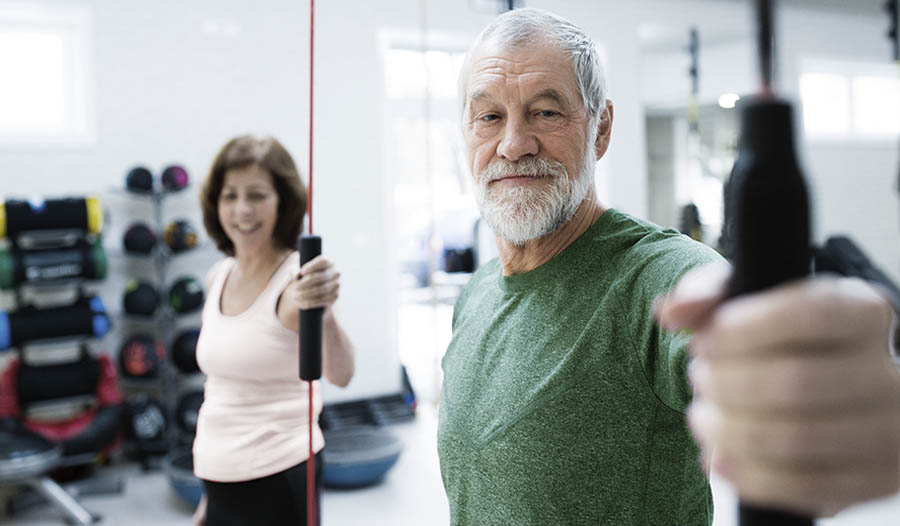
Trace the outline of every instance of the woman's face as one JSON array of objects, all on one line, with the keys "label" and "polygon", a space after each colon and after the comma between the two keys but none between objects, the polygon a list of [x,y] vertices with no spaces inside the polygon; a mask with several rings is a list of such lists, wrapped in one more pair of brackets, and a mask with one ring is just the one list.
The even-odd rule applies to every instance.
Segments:
[{"label": "woman's face", "polygon": [[273,184],[273,178],[267,170],[256,165],[228,170],[224,176],[223,187],[218,200],[218,217],[225,233],[235,246],[235,255],[261,249],[268,250],[274,244],[273,232],[278,219],[278,194]]}]

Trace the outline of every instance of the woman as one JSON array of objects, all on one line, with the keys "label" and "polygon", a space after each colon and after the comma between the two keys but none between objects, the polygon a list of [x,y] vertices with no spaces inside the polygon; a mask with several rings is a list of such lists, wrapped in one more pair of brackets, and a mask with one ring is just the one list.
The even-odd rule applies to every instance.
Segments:
[{"label": "woman", "polygon": [[[194,473],[203,480],[205,495],[193,517],[196,526],[306,524],[306,468],[308,457],[308,384],[299,379],[298,309],[324,307],[322,372],[331,383],[345,387],[353,376],[354,363],[352,346],[331,309],[338,296],[339,274],[328,259],[320,255],[299,268],[299,255],[294,248],[306,209],[306,193],[292,158],[276,139],[244,136],[230,140],[217,155],[200,195],[206,230],[227,258],[214,265],[207,277],[207,296],[197,348],[198,365],[207,376],[193,449]],[[324,439],[317,423],[322,404],[317,381],[313,386],[315,404],[313,449],[318,453],[324,446]],[[316,468],[321,468],[321,458],[317,455]]]}]

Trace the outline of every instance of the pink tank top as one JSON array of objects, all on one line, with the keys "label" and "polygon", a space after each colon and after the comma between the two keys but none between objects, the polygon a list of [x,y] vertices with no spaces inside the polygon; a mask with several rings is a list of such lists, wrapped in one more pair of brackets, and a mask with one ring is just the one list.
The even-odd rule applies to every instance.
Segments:
[{"label": "pink tank top", "polygon": [[[224,284],[235,263],[232,257],[218,263],[202,314],[202,326],[197,346],[197,362],[207,377],[193,447],[194,472],[200,478],[220,482],[246,481],[275,474],[308,459],[308,384],[299,379],[299,335],[283,326],[276,313],[278,298],[299,268],[299,256],[295,251],[280,265],[265,288],[248,309],[238,315],[228,316],[221,313],[221,296]],[[322,406],[319,382],[314,382],[314,451],[324,448],[324,438],[317,422]]]}]

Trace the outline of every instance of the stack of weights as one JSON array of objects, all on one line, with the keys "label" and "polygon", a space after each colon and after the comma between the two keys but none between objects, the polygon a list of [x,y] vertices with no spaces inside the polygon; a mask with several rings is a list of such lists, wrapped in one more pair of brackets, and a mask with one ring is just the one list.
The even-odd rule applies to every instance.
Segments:
[{"label": "stack of weights", "polygon": [[[110,330],[110,321],[102,300],[84,290],[84,281],[106,279],[107,261],[100,237],[103,227],[103,210],[96,197],[70,197],[57,199],[9,200],[0,203],[0,290],[16,292],[17,309],[0,312],[0,352],[14,347],[28,352],[10,360],[4,375],[15,388],[0,388],[0,418],[21,418],[28,428],[61,445],[64,454],[96,453],[112,445],[118,432],[121,397],[110,360],[103,354],[95,358],[88,353],[84,340],[103,337]],[[77,351],[70,357],[50,363],[46,348],[66,347]],[[36,300],[33,304],[23,302],[25,287]],[[93,402],[85,404],[85,396],[92,397]],[[101,378],[106,384],[100,388]]]}]

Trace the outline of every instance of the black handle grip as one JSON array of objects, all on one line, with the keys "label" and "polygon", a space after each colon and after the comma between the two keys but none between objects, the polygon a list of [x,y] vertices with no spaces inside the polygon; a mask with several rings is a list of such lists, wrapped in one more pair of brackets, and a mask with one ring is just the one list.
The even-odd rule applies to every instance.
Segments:
[{"label": "black handle grip", "polygon": [[[300,344],[299,373],[301,379],[307,381],[321,379],[322,369],[322,324],[323,308],[314,308],[312,309],[300,309],[299,322],[299,340]],[[321,237],[313,235],[302,235],[299,240],[298,245],[301,266],[321,254]]]},{"label": "black handle grip", "polygon": [[[809,274],[812,254],[809,238],[809,207],[806,186],[797,162],[794,149],[792,111],[789,104],[775,100],[759,100],[748,103],[743,109],[740,150],[731,177],[730,189],[733,206],[734,251],[733,258],[734,272],[729,292],[733,296],[759,291]],[[764,509],[741,502],[739,510],[740,526],[813,525],[812,519],[781,511]]]}]

